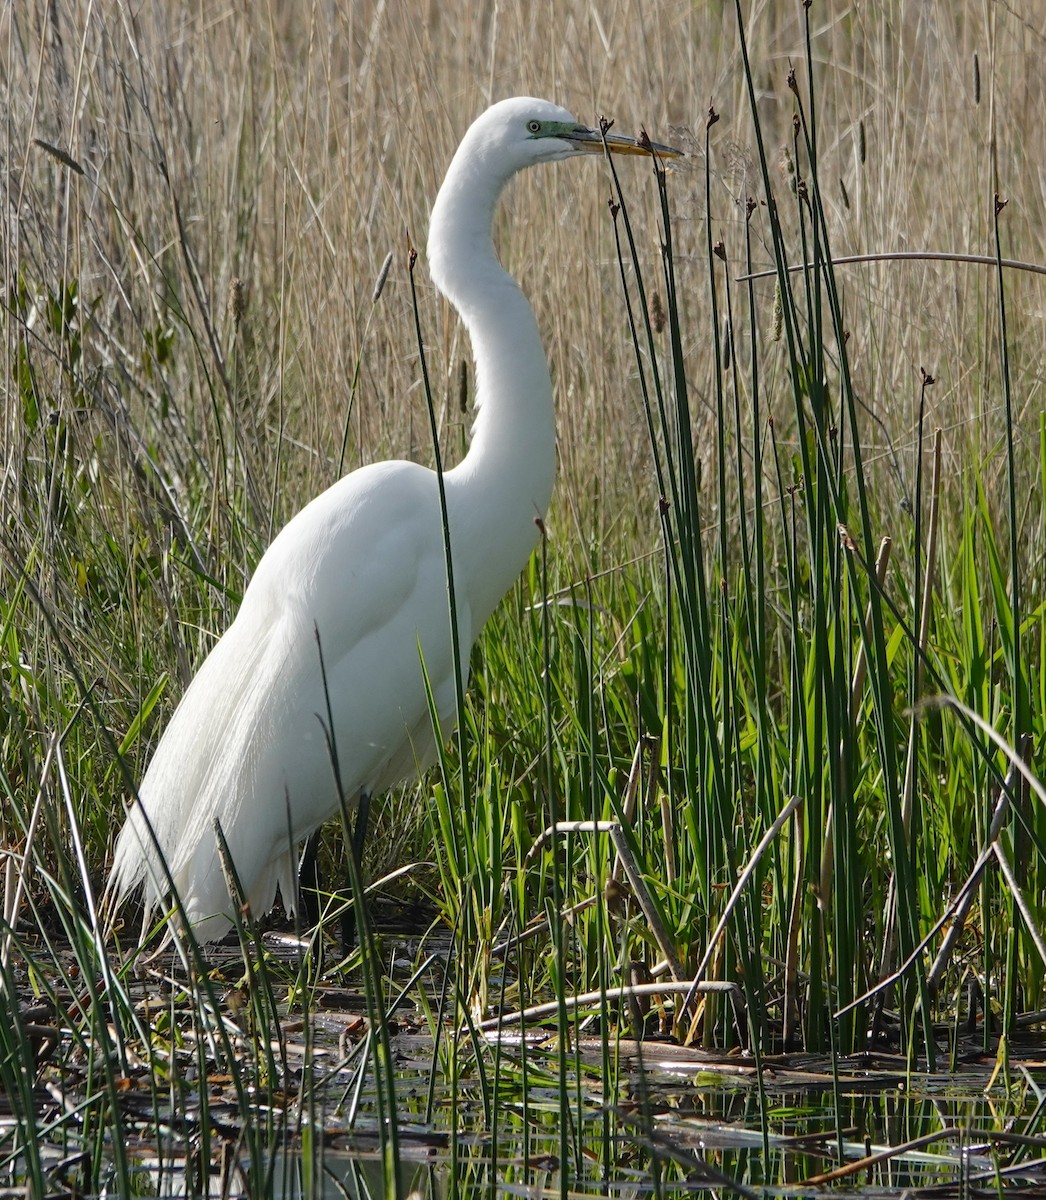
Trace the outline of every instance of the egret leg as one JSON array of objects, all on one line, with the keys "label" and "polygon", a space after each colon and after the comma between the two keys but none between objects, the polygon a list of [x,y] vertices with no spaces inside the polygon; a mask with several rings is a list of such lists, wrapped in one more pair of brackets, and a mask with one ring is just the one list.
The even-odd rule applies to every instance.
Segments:
[{"label": "egret leg", "polygon": [[[369,793],[361,790],[358,800],[356,814],[353,826],[350,851],[354,856],[357,874],[362,884],[362,869],[363,853],[369,821],[371,798]],[[355,946],[358,925],[356,912],[346,909],[342,918],[342,940],[344,953],[348,954]],[[351,895],[351,878],[346,888],[346,895]],[[362,905],[363,899],[362,895],[356,898],[356,903]]]},{"label": "egret leg", "polygon": [[[299,868],[299,901],[304,923],[307,927],[314,927],[319,921],[321,914],[320,896],[323,890],[318,872],[317,862],[321,831],[317,829],[306,841]],[[351,833],[350,852],[354,855],[358,872],[362,870],[362,861],[369,821],[371,798],[368,792],[360,792],[356,814]],[[351,875],[339,893],[339,897],[346,902],[341,921],[341,933],[344,953],[349,953],[355,945],[357,926],[354,912],[348,902],[352,897]]]},{"label": "egret leg", "polygon": [[320,830],[316,830],[308,838],[300,860],[298,882],[299,906],[305,927],[310,928],[318,924],[320,916],[320,886],[318,877],[317,860],[320,841]]}]

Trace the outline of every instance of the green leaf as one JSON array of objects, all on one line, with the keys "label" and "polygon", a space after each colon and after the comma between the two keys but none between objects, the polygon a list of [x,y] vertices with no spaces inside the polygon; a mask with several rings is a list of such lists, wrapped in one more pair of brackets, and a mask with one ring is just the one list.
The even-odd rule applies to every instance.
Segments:
[{"label": "green leaf", "polygon": [[127,754],[135,744],[153,709],[165,690],[170,677],[165,672],[156,682],[147,694],[139,708],[138,712],[128,728],[118,747],[120,755]]}]

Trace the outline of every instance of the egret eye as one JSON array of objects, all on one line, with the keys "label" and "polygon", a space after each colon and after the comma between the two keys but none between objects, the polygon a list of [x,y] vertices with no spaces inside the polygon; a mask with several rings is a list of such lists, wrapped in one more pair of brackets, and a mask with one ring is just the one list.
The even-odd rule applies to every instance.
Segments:
[{"label": "egret eye", "polygon": [[527,124],[528,131],[532,134],[536,134],[539,133],[542,127],[541,122],[535,119],[531,119]]}]

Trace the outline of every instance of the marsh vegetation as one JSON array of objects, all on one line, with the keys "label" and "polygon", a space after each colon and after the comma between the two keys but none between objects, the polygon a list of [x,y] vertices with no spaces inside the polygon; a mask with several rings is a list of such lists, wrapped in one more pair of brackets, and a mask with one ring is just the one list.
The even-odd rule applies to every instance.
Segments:
[{"label": "marsh vegetation", "polygon": [[[199,1194],[223,1153],[229,1192],[272,1186],[276,1149],[315,1165],[335,1081],[342,1116],[368,1124],[393,1189],[400,1114],[448,1131],[449,1186],[546,1186],[530,1138],[551,1111],[561,1189],[584,1177],[644,1188],[684,1185],[698,1157],[760,1187],[771,1178],[699,1147],[678,1122],[655,1127],[651,1092],[636,1083],[620,1039],[672,1035],[685,1051],[782,1071],[782,1051],[819,1055],[832,1101],[802,1128],[841,1160],[873,1133],[843,1103],[840,1079],[872,1051],[929,1080],[986,1055],[976,1126],[999,1167],[1037,1143],[1042,1105],[1027,1036],[1044,1017],[1046,822],[1042,791],[1046,442],[1043,365],[1045,24],[1037,6],[957,4],[565,4],[537,23],[522,7],[378,3],[332,6],[4,5],[3,385],[0,490],[0,826],[5,886],[0,993],[0,1175],[35,1192],[148,1189],[157,1156]],[[615,174],[599,163],[521,177],[500,216],[500,255],[531,297],[550,353],[559,413],[559,482],[540,552],[490,622],[477,649],[461,729],[434,772],[382,802],[365,874],[385,896],[425,903],[405,952],[363,921],[360,949],[346,962],[273,955],[247,920],[239,949],[183,973],[135,957],[135,913],[115,932],[95,921],[113,837],[165,719],[235,607],[274,530],[348,468],[393,455],[433,462],[427,405],[434,405],[445,464],[463,453],[472,385],[469,348],[452,310],[415,277],[432,395],[423,392],[407,261],[459,136],[488,101],[515,93],[550,96],[588,121],[602,114],[690,151],[684,168]],[[357,989],[360,1023],[320,1069],[312,1040],[333,986]],[[429,1039],[424,1103],[397,1087],[397,1027]],[[758,1084],[746,1102],[768,1163],[775,1106]],[[514,1148],[462,1173],[460,1131]],[[917,1133],[958,1128],[965,1117],[931,1103]],[[510,1045],[486,1024],[522,1012],[524,1036]],[[332,872],[349,869],[335,829],[324,852]],[[1002,1128],[1033,1140],[1019,1151],[989,1141]]]}]

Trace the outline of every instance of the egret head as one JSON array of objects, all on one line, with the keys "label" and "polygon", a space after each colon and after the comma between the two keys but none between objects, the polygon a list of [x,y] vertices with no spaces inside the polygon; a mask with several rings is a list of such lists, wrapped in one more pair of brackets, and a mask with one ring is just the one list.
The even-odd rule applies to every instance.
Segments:
[{"label": "egret head", "polygon": [[[473,293],[476,274],[489,265],[497,266],[491,247],[491,225],[494,206],[507,181],[520,170],[539,163],[604,152],[604,140],[599,130],[580,124],[570,112],[545,100],[518,96],[495,104],[475,119],[459,145],[433,207],[429,228],[428,255],[430,274],[437,287],[460,307],[466,303],[465,292]],[[613,153],[646,154],[653,150],[665,157],[679,157],[679,151],[615,134],[606,134],[606,149]]]},{"label": "egret head", "polygon": [[[604,141],[599,130],[581,124],[569,111],[550,102],[529,97],[514,97],[495,104],[479,117],[467,133],[461,146],[492,165],[496,162],[505,176],[530,165],[573,157],[578,154],[604,153]],[[646,154],[651,147],[666,157],[678,157],[679,152],[653,143],[642,144],[635,139],[609,133],[606,137],[606,147],[611,153]]]}]

